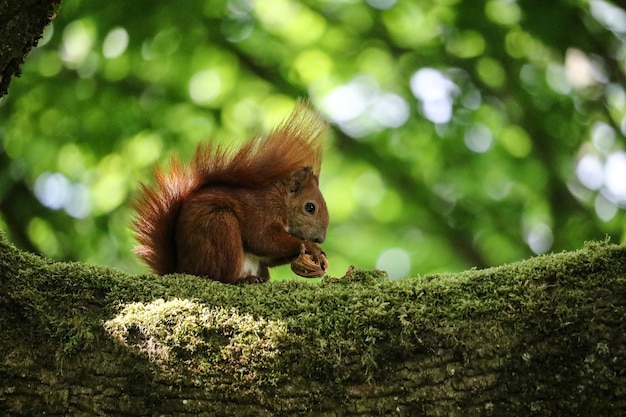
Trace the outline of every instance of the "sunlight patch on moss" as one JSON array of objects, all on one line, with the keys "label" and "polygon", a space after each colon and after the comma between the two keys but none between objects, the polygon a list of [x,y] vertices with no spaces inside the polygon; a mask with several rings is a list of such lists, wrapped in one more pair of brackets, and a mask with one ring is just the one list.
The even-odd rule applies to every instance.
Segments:
[{"label": "sunlight patch on moss", "polygon": [[249,380],[256,378],[256,370],[272,368],[282,341],[286,334],[286,325],[281,321],[258,318],[248,314],[240,314],[233,308],[212,307],[187,299],[174,299],[167,301],[159,299],[148,303],[136,302],[125,305],[116,317],[105,322],[105,328],[112,337],[124,346],[128,346],[146,355],[151,360],[166,368],[174,368],[182,364],[194,372],[231,372],[236,379]]}]

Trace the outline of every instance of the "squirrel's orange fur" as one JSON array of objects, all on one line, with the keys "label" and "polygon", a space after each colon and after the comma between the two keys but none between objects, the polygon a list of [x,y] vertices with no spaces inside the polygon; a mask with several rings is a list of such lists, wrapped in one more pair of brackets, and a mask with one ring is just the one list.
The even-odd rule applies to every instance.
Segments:
[{"label": "squirrel's orange fur", "polygon": [[[155,173],[156,183],[154,188],[141,184],[139,196],[134,205],[137,212],[133,227],[139,245],[135,250],[156,274],[183,272],[206,276],[223,282],[264,281],[269,278],[267,267],[295,260],[302,246],[318,260],[322,252],[315,242],[323,242],[328,220],[327,208],[317,185],[321,166],[323,142],[327,124],[304,104],[299,101],[289,118],[267,136],[248,140],[238,151],[231,151],[211,143],[199,146],[189,166],[183,165],[178,158],[173,158],[167,174],[158,169]],[[315,207],[314,214],[309,213],[312,203]]]}]

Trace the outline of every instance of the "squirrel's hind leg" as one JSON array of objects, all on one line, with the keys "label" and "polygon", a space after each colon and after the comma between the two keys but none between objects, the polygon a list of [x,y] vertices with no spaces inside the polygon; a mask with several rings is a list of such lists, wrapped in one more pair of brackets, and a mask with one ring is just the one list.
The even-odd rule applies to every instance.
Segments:
[{"label": "squirrel's hind leg", "polygon": [[235,215],[227,210],[215,209],[201,201],[190,200],[184,205],[180,214],[176,232],[177,250],[177,268],[179,272],[202,276],[225,283],[238,283],[242,278],[242,268],[245,258],[239,223]]}]

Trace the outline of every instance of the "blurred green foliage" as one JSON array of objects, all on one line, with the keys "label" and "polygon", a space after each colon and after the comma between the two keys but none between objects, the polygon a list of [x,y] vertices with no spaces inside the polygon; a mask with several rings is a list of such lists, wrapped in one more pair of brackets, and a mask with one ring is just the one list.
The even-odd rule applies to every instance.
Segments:
[{"label": "blurred green foliage", "polygon": [[[132,253],[134,243],[128,227],[132,214],[130,205],[139,181],[150,181],[154,164],[165,164],[173,152],[189,159],[197,143],[210,138],[234,143],[270,128],[290,111],[297,97],[307,96],[335,126],[326,151],[321,183],[332,218],[326,244],[332,275],[342,275],[349,265],[386,269],[394,276],[482,267],[518,260],[538,253],[582,247],[583,241],[610,237],[615,241],[626,241],[626,158],[624,139],[626,131],[626,10],[604,0],[489,0],[477,3],[454,0],[355,0],[335,1],[245,0],[166,2],[121,2],[64,0],[57,16],[0,103],[0,226],[18,246],[56,258],[110,265],[134,272],[145,270]],[[292,275],[284,268],[278,275]]]}]

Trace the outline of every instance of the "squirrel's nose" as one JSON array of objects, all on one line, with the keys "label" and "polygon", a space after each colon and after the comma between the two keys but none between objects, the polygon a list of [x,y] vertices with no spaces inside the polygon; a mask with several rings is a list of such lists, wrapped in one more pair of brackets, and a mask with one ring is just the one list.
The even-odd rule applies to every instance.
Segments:
[{"label": "squirrel's nose", "polygon": [[325,238],[325,235],[320,235],[322,236],[318,236],[315,240],[315,242],[320,244],[324,242]]}]

